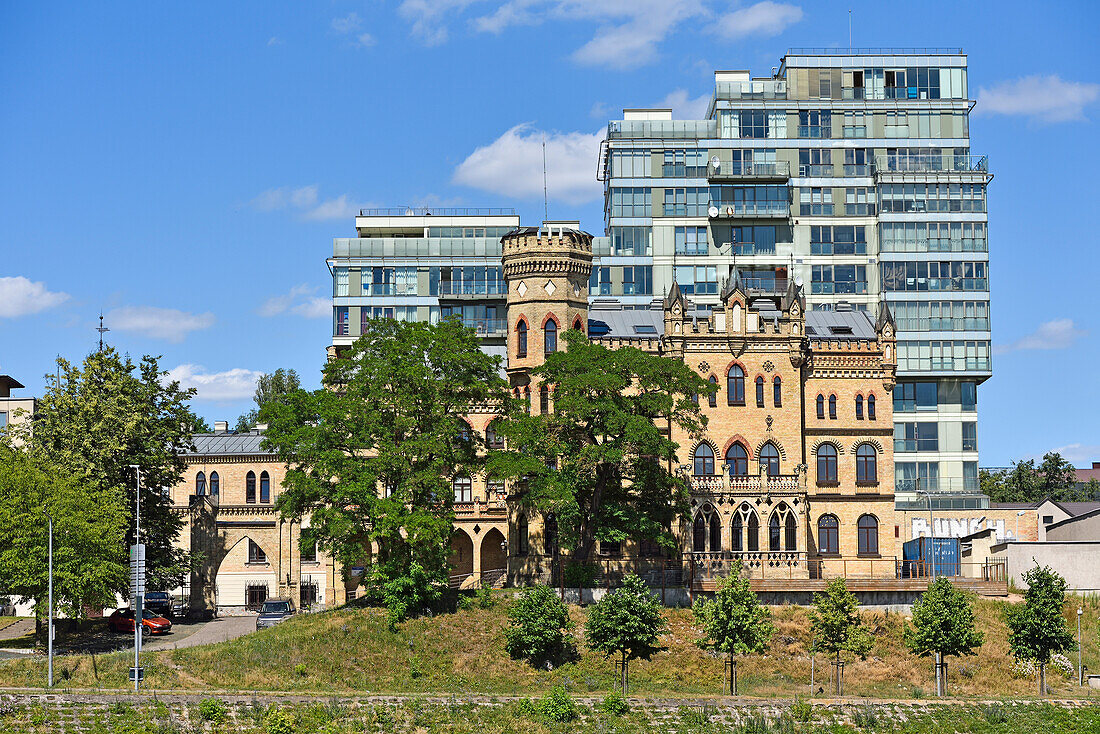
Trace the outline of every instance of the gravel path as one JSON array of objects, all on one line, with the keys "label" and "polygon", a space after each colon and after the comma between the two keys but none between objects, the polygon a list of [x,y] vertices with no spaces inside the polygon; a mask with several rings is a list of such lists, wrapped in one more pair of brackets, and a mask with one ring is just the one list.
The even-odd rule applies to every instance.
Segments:
[{"label": "gravel path", "polygon": [[165,638],[154,638],[145,642],[142,651],[152,651],[183,648],[228,641],[255,631],[256,619],[255,615],[220,617],[204,623],[192,625],[174,625],[172,634]]}]

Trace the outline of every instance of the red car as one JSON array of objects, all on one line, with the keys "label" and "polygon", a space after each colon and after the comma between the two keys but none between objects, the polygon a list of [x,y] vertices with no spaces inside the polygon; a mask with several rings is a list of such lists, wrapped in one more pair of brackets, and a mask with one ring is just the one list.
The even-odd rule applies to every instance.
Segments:
[{"label": "red car", "polygon": [[[157,614],[146,609],[142,615],[143,634],[162,634],[170,632],[172,625],[171,621]],[[108,619],[109,627],[112,631],[134,633],[134,618],[135,614],[133,608],[117,609]]]}]

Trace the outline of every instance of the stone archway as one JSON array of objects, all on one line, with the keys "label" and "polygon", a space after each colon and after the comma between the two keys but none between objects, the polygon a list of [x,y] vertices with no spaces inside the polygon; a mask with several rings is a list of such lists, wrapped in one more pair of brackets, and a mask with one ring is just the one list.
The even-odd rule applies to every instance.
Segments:
[{"label": "stone archway", "polygon": [[480,575],[484,585],[495,585],[500,577],[506,575],[507,562],[506,541],[505,537],[499,529],[491,528],[482,538],[480,546]]},{"label": "stone archway", "polygon": [[449,560],[451,578],[461,584],[465,582],[475,571],[474,544],[469,535],[463,529],[456,529],[452,535],[451,544],[451,552]]},{"label": "stone archway", "polygon": [[266,598],[280,595],[279,579],[272,552],[261,533],[239,532],[222,536],[221,552],[211,558],[209,584],[215,609],[242,609],[258,607]]}]

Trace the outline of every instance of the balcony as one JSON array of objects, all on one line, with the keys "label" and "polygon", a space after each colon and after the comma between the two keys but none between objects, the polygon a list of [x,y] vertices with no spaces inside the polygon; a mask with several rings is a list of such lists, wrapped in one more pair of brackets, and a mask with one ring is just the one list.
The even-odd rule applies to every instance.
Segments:
[{"label": "balcony", "polygon": [[507,296],[507,283],[502,280],[486,281],[441,281],[438,285],[438,296],[484,296],[488,295]]},{"label": "balcony", "polygon": [[779,494],[804,492],[805,488],[802,475],[798,474],[769,476],[750,475],[744,476],[731,476],[724,474],[703,476],[695,475],[688,477],[689,490],[693,493],[715,495],[723,494],[752,495],[763,493]]},{"label": "balcony", "polygon": [[798,172],[798,176],[803,178],[810,177],[835,177],[835,170],[833,164],[799,164]]},{"label": "balcony", "polygon": [[515,208],[487,208],[421,207],[391,207],[389,208],[367,208],[361,209],[358,216],[365,217],[382,216],[516,216]]},{"label": "balcony", "polygon": [[743,181],[752,180],[786,182],[790,177],[790,164],[785,161],[749,162],[734,161],[726,163],[710,163],[707,167],[707,178],[712,181]]},{"label": "balcony", "polygon": [[934,154],[915,156],[877,156],[872,166],[872,173],[878,183],[916,183],[921,182],[942,183],[987,183],[993,179],[988,170],[988,156],[958,155],[946,153],[941,155]]},{"label": "balcony", "polygon": [[718,138],[717,121],[711,120],[693,121],[671,120],[623,120],[621,121],[611,121],[608,126],[608,139],[645,139],[668,140],[688,140],[712,138]]},{"label": "balcony", "polygon": [[769,79],[766,80],[738,81],[720,81],[716,83],[715,96],[717,100],[787,99],[787,80]]},{"label": "balcony", "polygon": [[507,319],[473,318],[460,318],[460,323],[465,327],[473,329],[479,337],[505,337],[507,332]]},{"label": "balcony", "polygon": [[790,206],[787,201],[721,201],[711,200],[708,213],[713,219],[736,218],[789,218]]}]

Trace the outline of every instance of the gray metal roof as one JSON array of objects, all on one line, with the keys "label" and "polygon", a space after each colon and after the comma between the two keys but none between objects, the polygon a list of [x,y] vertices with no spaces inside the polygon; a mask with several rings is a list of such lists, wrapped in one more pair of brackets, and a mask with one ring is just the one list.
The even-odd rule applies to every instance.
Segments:
[{"label": "gray metal roof", "polygon": [[236,455],[273,454],[273,452],[262,450],[260,444],[263,438],[263,432],[253,430],[242,433],[226,432],[193,434],[192,439],[195,449],[182,452],[186,455]]},{"label": "gray metal roof", "polygon": [[811,339],[832,340],[846,340],[850,339],[873,340],[877,338],[873,323],[866,311],[848,310],[832,310],[830,311],[811,311],[805,314],[806,332]]},{"label": "gray metal roof", "polygon": [[664,335],[664,310],[655,309],[625,310],[620,307],[594,307],[589,310],[588,317],[589,334],[592,339],[610,338],[627,339],[653,339]]}]

